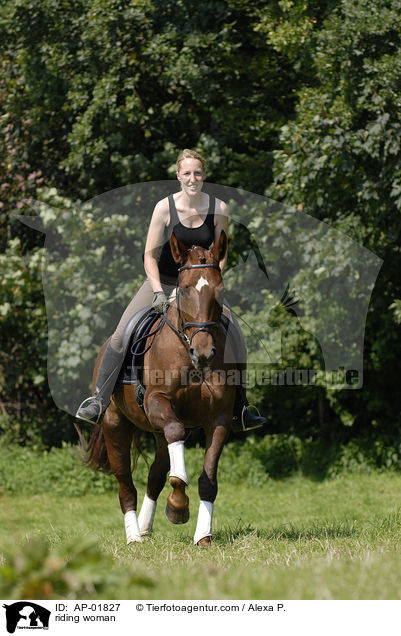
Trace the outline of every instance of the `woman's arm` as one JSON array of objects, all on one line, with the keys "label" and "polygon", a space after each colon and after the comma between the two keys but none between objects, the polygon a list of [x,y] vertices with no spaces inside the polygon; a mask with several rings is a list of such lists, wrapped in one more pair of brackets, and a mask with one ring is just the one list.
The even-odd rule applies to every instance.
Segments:
[{"label": "woman's arm", "polygon": [[158,254],[163,242],[164,234],[164,230],[168,222],[169,214],[168,199],[163,199],[156,204],[152,216],[149,227],[145,246],[144,263],[145,271],[152,287],[153,292],[158,292],[163,291],[160,280],[160,275],[157,260]]},{"label": "woman's arm", "polygon": [[[226,203],[218,199],[216,200],[215,225],[215,241],[219,238],[221,231],[224,230],[228,240],[228,211]],[[219,264],[222,273],[227,263],[228,253],[228,249],[224,257]]]}]

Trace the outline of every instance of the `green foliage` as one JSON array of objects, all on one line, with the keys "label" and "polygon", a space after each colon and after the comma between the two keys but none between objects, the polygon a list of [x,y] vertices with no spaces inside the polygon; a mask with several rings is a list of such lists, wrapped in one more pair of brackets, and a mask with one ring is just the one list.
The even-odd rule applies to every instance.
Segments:
[{"label": "green foliage", "polygon": [[[0,445],[1,466],[0,464],[1,487],[2,493],[17,494],[22,492],[33,495],[42,493],[51,492],[56,496],[60,496],[67,492],[72,496],[80,496],[90,493],[100,493],[106,491],[114,491],[116,487],[115,477],[103,473],[89,470],[81,461],[78,451],[71,446],[64,444],[62,448],[53,448],[49,451],[35,451],[27,448],[15,446],[11,447]],[[28,472],[30,477],[29,483],[25,480]]]},{"label": "green foliage", "polygon": [[[316,480],[351,473],[369,473],[373,470],[395,471],[401,469],[401,443],[399,439],[376,440],[369,438],[356,439],[346,444],[310,439],[301,439],[294,435],[278,434],[261,438],[252,436],[245,439],[231,441],[225,447],[219,463],[219,483],[243,484],[249,487],[267,486],[274,479],[280,479],[299,474]],[[80,450],[68,444],[46,451],[0,444],[0,496],[17,496],[23,493],[29,497],[48,493],[57,498],[66,494],[70,497],[99,495],[105,492],[116,493],[119,486],[114,476],[90,469],[82,463]],[[200,446],[186,448],[186,467],[190,482],[195,484],[202,471],[204,451]],[[141,491],[146,485],[148,476],[149,464],[140,456],[134,470],[134,482]],[[150,442],[147,462],[152,461],[154,448]]]},{"label": "green foliage", "polygon": [[8,247],[0,256],[0,267],[2,274],[0,290],[0,432],[7,437],[8,441],[21,443],[28,442],[49,445],[55,444],[61,437],[71,441],[71,421],[63,414],[58,412],[51,400],[47,383],[47,324],[41,276],[42,248],[37,247],[25,253],[20,239],[17,237],[9,241]]},{"label": "green foliage", "polygon": [[396,0],[367,3],[342,1],[331,13],[316,36],[313,61],[317,84],[300,90],[296,117],[282,128],[280,149],[275,151],[274,180],[268,191],[270,195],[328,222],[381,256],[385,261],[376,284],[368,314],[365,338],[365,378],[363,391],[337,393],[327,397],[337,415],[352,413],[355,434],[368,433],[385,434],[398,429],[400,405],[396,379],[400,372],[398,351],[399,337],[398,300],[401,294],[400,229],[400,200],[398,190],[400,170],[400,115],[398,93],[400,59],[400,3]]},{"label": "green foliage", "polygon": [[[47,202],[48,225],[68,237],[71,248],[58,275],[71,284],[71,296],[78,300],[71,311],[53,315],[72,329],[60,343],[59,369],[71,380],[85,364],[88,379],[96,349],[86,310],[101,300],[111,321],[131,292],[130,283],[112,265],[101,269],[115,288],[116,299],[104,296],[105,279],[100,276],[95,287],[85,289],[85,269],[92,274],[106,255],[91,248],[91,236],[100,241],[112,228],[111,245],[127,276],[129,244],[142,249],[145,230],[137,234],[114,209],[104,225],[93,223],[92,211],[76,203],[123,184],[173,178],[177,149],[194,146],[209,158],[209,180],[262,193],[324,221],[385,259],[369,307],[366,326],[364,388],[360,391],[339,391],[316,387],[257,387],[250,393],[268,416],[271,431],[326,445],[346,444],[351,438],[386,440],[390,449],[397,438],[401,400],[397,382],[401,371],[399,349],[401,281],[400,277],[401,125],[399,104],[401,0],[350,1],[281,0],[268,3],[231,0],[205,3],[151,0],[124,3],[103,0],[45,1],[20,0],[3,2],[0,11],[0,105],[4,114],[0,119],[0,235],[2,280],[0,290],[0,431],[9,440],[49,447],[73,438],[71,420],[55,409],[46,383],[47,329],[41,282],[42,235],[9,220],[9,212],[16,207],[29,214],[33,198]],[[280,313],[275,288],[266,293],[261,310],[257,267],[235,268],[249,252],[250,235],[235,229],[226,281],[234,311],[236,288],[248,289],[248,307],[241,315],[247,321],[257,313],[260,329],[246,333],[254,358],[275,363],[282,350],[282,364],[319,365],[322,356],[314,336],[319,327],[313,312],[318,306],[341,325],[345,314],[319,287],[325,277],[317,258],[324,251],[331,274],[339,279],[350,275],[350,261],[331,252],[318,233],[298,234],[306,250],[291,263],[294,286],[307,297],[301,322]],[[291,239],[280,232],[282,210],[273,213],[268,228],[256,203],[246,211],[250,229],[274,275]],[[363,282],[350,279],[355,300],[362,294]],[[316,280],[311,278],[304,266],[309,261],[315,265]],[[282,331],[280,348],[271,332]],[[105,317],[97,316],[98,329]],[[272,311],[268,330],[265,319]]]},{"label": "green foliage", "polygon": [[[20,240],[16,238],[9,242],[7,250],[0,257],[0,266],[2,273],[2,281],[0,303],[1,341],[1,382],[2,386],[7,382],[18,390],[24,382],[28,382],[35,387],[39,387],[44,384],[45,379],[46,349],[46,319],[45,308],[42,301],[42,288],[40,267],[41,261],[41,254],[40,249],[31,250],[28,255],[23,255]],[[15,356],[22,362],[19,370],[10,365],[11,356]],[[7,368],[7,380],[5,372]]]},{"label": "green foliage", "polygon": [[[294,90],[302,76],[269,40],[261,28],[270,14],[263,3],[250,9],[244,2],[162,2],[158,0],[124,3],[92,0],[88,3],[63,1],[36,3],[31,0],[21,0],[3,5],[0,22],[4,75],[4,108],[11,113],[10,132],[19,155],[27,154],[30,165],[39,164],[46,183],[63,184],[63,190],[85,198],[128,182],[165,178],[178,148],[197,146],[202,150],[218,149],[218,154],[211,158],[211,180],[230,184],[245,183],[252,189],[263,190],[271,162],[271,150],[274,145],[278,128],[293,108]],[[270,22],[277,25],[281,19],[280,3],[275,3],[276,12]],[[29,126],[29,140],[24,137],[24,124]]]},{"label": "green foliage", "polygon": [[397,91],[399,60],[399,2],[353,3],[345,1],[332,14],[316,37],[317,41],[314,56],[315,71],[319,80],[319,86],[302,90],[295,120],[282,128],[281,149],[275,152],[275,183],[271,193],[303,207],[310,214],[336,222],[355,214],[365,226],[372,226],[368,245],[373,249],[377,248],[374,239],[383,243],[382,230],[391,235],[398,226],[391,227],[392,223],[397,223],[397,187],[399,167],[399,134],[400,126]]},{"label": "green foliage", "polygon": [[[37,425],[30,422],[41,422],[45,445],[71,437],[70,421],[55,425],[56,414],[45,383],[46,326],[39,270],[42,236],[15,222],[9,223],[8,215],[16,206],[24,213],[31,213],[32,197],[63,208],[60,218],[48,219],[69,235],[73,249],[59,276],[68,281],[81,256],[81,266],[92,271],[103,254],[93,252],[82,258],[94,227],[74,225],[75,202],[125,184],[174,177],[174,163],[178,148],[196,146],[209,158],[209,179],[263,191],[271,169],[271,151],[286,115],[293,112],[295,89],[303,76],[268,40],[260,27],[267,14],[264,4],[252,6],[238,1],[212,3],[143,1],[126,3],[92,0],[88,3],[80,2],[21,0],[3,3],[0,11],[1,95],[0,144],[3,150],[0,168],[2,191],[0,231],[5,279],[0,290],[0,311],[2,334],[0,369],[3,430],[14,430],[14,438],[25,442],[36,437]],[[78,313],[95,302],[104,282],[100,279],[95,290],[87,288],[87,297],[74,306],[75,315],[67,316],[73,328],[60,346],[61,369],[69,377],[75,373],[77,360],[86,365],[88,382],[92,363],[81,359],[83,342],[89,359],[95,351],[84,317]],[[121,227],[112,239],[115,256],[123,258],[132,235],[116,216],[110,215],[111,222]],[[71,277],[72,293],[85,291],[85,279],[75,275]],[[119,298],[126,298],[128,285],[116,279],[117,311]],[[282,14],[279,2],[270,20],[278,24]],[[102,298],[102,303],[112,309],[114,299]],[[13,280],[19,281],[14,308]],[[106,276],[118,272],[103,268]],[[146,228],[139,238],[142,248]],[[99,232],[109,230],[111,225],[99,228]],[[40,190],[44,184],[49,193]]]},{"label": "green foliage", "polygon": [[128,214],[126,210],[131,200],[127,192],[124,210],[122,201],[117,199],[114,209],[71,201],[60,195],[56,189],[38,192],[41,202],[37,208],[47,236],[47,249],[43,253],[42,272],[45,288],[48,329],[47,369],[54,398],[60,405],[60,396],[71,394],[71,387],[77,387],[84,376],[84,392],[88,391],[91,381],[93,366],[100,346],[109,336],[133,294],[143,281],[143,275],[133,275],[142,271],[143,229],[150,215],[147,204],[143,206],[142,215]]},{"label": "green foliage", "polygon": [[44,539],[35,538],[27,540],[18,553],[4,554],[0,570],[0,593],[3,599],[44,599],[119,598],[119,590],[124,588],[126,595],[129,589],[133,596],[140,587],[151,588],[153,583],[148,577],[136,574],[134,568],[128,569],[116,568],[111,556],[104,554],[98,547],[95,540],[87,538],[80,541],[66,542],[55,549]]}]

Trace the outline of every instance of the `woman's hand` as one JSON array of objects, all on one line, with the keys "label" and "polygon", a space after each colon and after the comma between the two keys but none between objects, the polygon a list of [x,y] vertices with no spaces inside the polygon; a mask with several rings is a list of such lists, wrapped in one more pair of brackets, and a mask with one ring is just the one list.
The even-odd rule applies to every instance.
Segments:
[{"label": "woman's hand", "polygon": [[159,291],[154,293],[154,299],[152,304],[152,308],[156,311],[156,313],[162,314],[166,312],[169,307],[169,301],[163,291]]}]

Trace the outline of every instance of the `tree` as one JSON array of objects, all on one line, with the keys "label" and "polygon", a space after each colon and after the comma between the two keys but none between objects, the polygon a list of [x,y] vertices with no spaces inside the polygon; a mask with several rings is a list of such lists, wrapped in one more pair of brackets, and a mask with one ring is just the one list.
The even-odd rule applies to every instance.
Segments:
[{"label": "tree", "polygon": [[269,191],[270,195],[330,223],[379,255],[384,261],[374,292],[368,316],[365,344],[365,385],[363,391],[338,393],[330,396],[332,406],[345,423],[353,425],[352,434],[398,434],[400,404],[397,384],[400,368],[398,351],[399,330],[397,309],[401,295],[400,228],[401,125],[399,103],[401,8],[399,0],[381,0],[368,4],[343,0],[326,21],[317,36],[313,60],[318,85],[303,88],[300,92],[296,118],[282,127],[281,148],[275,152],[274,181]]}]

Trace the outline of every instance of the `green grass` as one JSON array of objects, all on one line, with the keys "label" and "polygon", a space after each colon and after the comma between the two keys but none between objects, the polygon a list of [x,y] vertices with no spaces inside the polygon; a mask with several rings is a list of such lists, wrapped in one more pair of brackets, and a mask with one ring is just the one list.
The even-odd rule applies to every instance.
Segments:
[{"label": "green grass", "polygon": [[[3,582],[0,597],[74,598],[207,599],[401,599],[401,474],[394,472],[345,473],[320,482],[298,475],[279,480],[267,478],[261,487],[229,482],[223,469],[215,509],[213,546],[207,550],[192,546],[198,505],[196,477],[201,457],[199,448],[188,453],[192,484],[189,488],[191,518],[186,526],[173,526],[165,519],[163,511],[169,487],[162,493],[156,515],[154,536],[141,544],[126,546],[122,514],[119,507],[116,486],[112,480],[87,473],[77,463],[70,448],[66,448],[52,455],[25,453],[19,493],[6,478],[0,498],[0,538]],[[138,487],[140,499],[144,496],[145,465],[139,467]],[[15,457],[14,469],[22,461],[18,451],[4,451],[3,459]],[[77,482],[84,482],[88,494],[82,494],[78,483],[74,485],[74,466]],[[38,487],[41,470],[45,488]],[[37,483],[38,494],[33,494],[32,483]],[[61,470],[52,472],[58,463]],[[52,481],[46,481],[50,470]],[[64,491],[63,469],[66,474]]]}]

